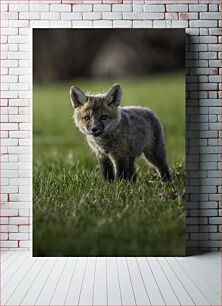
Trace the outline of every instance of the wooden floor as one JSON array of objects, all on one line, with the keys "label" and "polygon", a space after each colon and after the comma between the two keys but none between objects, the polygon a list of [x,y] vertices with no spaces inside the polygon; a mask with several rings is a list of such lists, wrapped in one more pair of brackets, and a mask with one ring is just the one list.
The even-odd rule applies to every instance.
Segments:
[{"label": "wooden floor", "polygon": [[219,253],[212,253],[198,256],[177,258],[173,257],[166,258],[162,257],[150,258],[141,257],[117,258],[84,258],[32,258],[29,252],[1,252],[1,300],[0,305],[203,305],[221,305],[221,289],[220,266],[221,261]]}]

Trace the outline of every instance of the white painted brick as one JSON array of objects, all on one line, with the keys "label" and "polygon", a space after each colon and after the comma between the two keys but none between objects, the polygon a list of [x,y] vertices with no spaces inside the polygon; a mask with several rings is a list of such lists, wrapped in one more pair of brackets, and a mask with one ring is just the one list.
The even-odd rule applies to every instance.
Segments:
[{"label": "white painted brick", "polygon": [[27,43],[27,37],[22,35],[17,35],[19,36],[9,36],[8,41],[9,39],[9,43],[15,44],[16,43],[20,44],[25,43]]},{"label": "white painted brick", "polygon": [[165,13],[165,19],[173,20],[177,20],[178,18],[178,13]]},{"label": "white painted brick", "polygon": [[[49,28],[50,26],[50,22],[47,20],[36,20],[32,21],[31,19],[30,23],[30,27],[35,28]],[[24,51],[26,51],[25,49]]]},{"label": "white painted brick", "polygon": [[0,232],[18,232],[18,226],[6,225],[0,225]]},{"label": "white painted brick", "polygon": [[8,136],[9,132],[7,131],[1,131],[1,138],[8,138]]},{"label": "white painted brick", "polygon": [[153,23],[154,28],[165,28],[165,27],[167,28],[172,27],[172,21],[170,20],[154,20]]},{"label": "white painted brick", "polygon": [[70,12],[72,13],[61,13],[61,19],[64,20],[81,20],[82,18],[82,14],[80,13],[74,12]]},{"label": "white painted brick", "polygon": [[[10,181],[10,185],[26,186],[29,186],[30,184],[30,179],[28,178],[10,178],[9,183]],[[24,208],[24,204],[22,204],[22,207],[20,206],[21,207],[17,206],[19,205],[19,203],[15,203],[15,204],[18,209],[21,208]],[[11,208],[11,203],[10,206]]]},{"label": "white painted brick", "polygon": [[19,241],[19,247],[22,248],[31,248],[32,246],[31,241],[30,241],[26,240],[28,241]]},{"label": "white painted brick", "polygon": [[210,12],[215,11],[213,12],[219,11],[219,5],[217,4],[209,4],[209,10]]},{"label": "white painted brick", "polygon": [[1,248],[11,248],[12,247],[17,248],[18,246],[18,242],[16,241],[1,241]]},{"label": "white painted brick", "polygon": [[11,99],[13,100],[9,100],[9,105],[12,106],[29,106],[29,104],[30,104],[28,99]]},{"label": "white painted brick", "polygon": [[154,20],[159,19],[164,19],[164,14],[162,13],[145,13],[141,12],[143,13],[137,12],[139,13],[135,12],[123,12],[123,19],[150,19]]},{"label": "white painted brick", "polygon": [[26,226],[28,225],[24,226],[19,226],[19,232],[24,233],[30,233],[31,231],[30,226]]},{"label": "white painted brick", "polygon": [[112,21],[108,20],[97,20],[93,21],[93,27],[98,28],[111,28],[112,26]]},{"label": "white painted brick", "polygon": [[25,154],[30,153],[30,147],[28,146],[12,146],[8,147],[8,152],[12,154]]},{"label": "white painted brick", "polygon": [[1,173],[2,173],[2,177],[10,178],[14,177],[18,177],[18,171],[12,170],[2,170]]},{"label": "white painted brick", "polygon": [[60,13],[56,12],[47,12],[45,13],[41,13],[41,15],[40,19],[45,20],[59,20],[60,18]]},{"label": "white painted brick", "polygon": [[9,12],[13,12],[13,11],[17,12],[28,11],[29,9],[29,5],[24,3],[25,4],[21,3],[19,4],[9,4]]},{"label": "white painted brick", "polygon": [[212,67],[219,67],[217,68],[221,67],[221,61],[219,60],[209,60],[209,66]]},{"label": "white painted brick", "polygon": [[189,4],[189,11],[193,11],[198,12],[207,11],[207,4]]},{"label": "white painted brick", "polygon": [[19,161],[21,161],[28,162],[29,160],[29,162],[32,161],[31,155],[24,154],[20,154],[19,157]]},{"label": "white painted brick", "polygon": [[30,122],[30,117],[26,115],[9,115],[9,121],[12,122],[19,122],[17,123],[24,122]]},{"label": "white painted brick", "polygon": [[[30,210],[28,209],[19,209],[19,216],[24,217],[29,217],[30,215]],[[29,191],[27,186],[22,186],[21,188],[25,189],[25,187],[28,191],[25,192],[30,193],[30,189]]]},{"label": "white painted brick", "polygon": [[40,17],[40,13],[38,12],[21,12],[23,13],[19,13],[19,19],[39,19]]},{"label": "white painted brick", "polygon": [[67,4],[51,4],[50,7],[50,11],[63,12],[67,12],[71,11],[71,5]]},{"label": "white painted brick", "polygon": [[[5,138],[6,139],[2,139],[1,144],[1,145],[6,146],[17,146],[18,144],[18,140],[17,139]],[[13,169],[15,169],[14,167]]]},{"label": "white painted brick", "polygon": [[144,11],[147,12],[165,12],[165,8],[164,5],[160,4],[162,5],[154,4],[156,5],[144,5]]},{"label": "white painted brick", "polygon": [[4,12],[8,11],[8,4],[3,4],[5,3],[1,4],[1,11]]},{"label": "white painted brick", "polygon": [[111,11],[111,4],[95,4],[93,5],[93,9],[96,13],[97,11],[102,12],[107,12]]},{"label": "white painted brick", "polygon": [[[9,223],[9,219],[5,217],[0,217],[0,224],[3,225],[7,225]],[[1,197],[2,203],[4,200],[4,198],[7,198],[7,195],[1,195]]]},{"label": "white painted brick", "polygon": [[[9,217],[18,216],[18,210],[8,209],[1,209],[1,216],[4,217]],[[2,193],[13,193],[18,192],[18,187],[16,186],[2,186],[2,188],[5,192]]]},{"label": "white painted brick", "polygon": [[1,66],[4,67],[18,67],[18,61],[16,60],[1,60]]},{"label": "white painted brick", "polygon": [[113,23],[113,27],[116,28],[131,28],[132,26],[132,21],[128,20],[114,20]]},{"label": "white painted brick", "polygon": [[10,130],[8,131],[12,130],[10,131],[14,130],[18,130],[18,123],[3,123],[5,124],[1,124],[1,130],[5,131],[3,130]]},{"label": "white painted brick", "polygon": [[87,13],[83,13],[83,19],[90,20],[96,20],[101,19],[102,15],[100,12],[85,12]]},{"label": "white painted brick", "polygon": [[[22,51],[30,51],[31,49],[30,50],[30,45],[26,43],[27,44],[23,43],[21,44],[19,44],[19,50]],[[33,21],[33,23],[36,23],[38,21]],[[47,23],[49,24],[48,20]],[[42,27],[44,27],[43,24]],[[39,27],[41,27],[40,25]],[[32,24],[32,21],[31,22]]]},{"label": "white painted brick", "polygon": [[71,28],[71,21],[65,20],[67,21],[50,21],[50,26],[54,28]]},{"label": "white painted brick", "polygon": [[29,83],[11,83],[10,86],[10,90],[29,90],[30,88],[30,87]]},{"label": "white painted brick", "polygon": [[9,20],[9,27],[28,27],[29,25],[29,21],[27,20]]},{"label": "white painted brick", "polygon": [[10,43],[12,44],[8,44],[8,47],[9,51],[18,51],[18,44],[16,43]]},{"label": "white painted brick", "polygon": [[166,5],[166,8],[167,12],[187,12],[188,10],[188,5],[182,4],[174,4],[170,5]]},{"label": "white painted brick", "polygon": [[30,123],[19,123],[19,126],[20,130],[26,130],[30,131],[31,129]]},{"label": "white painted brick", "polygon": [[172,20],[172,26],[176,28],[184,28],[188,27],[188,21],[186,20]]},{"label": "white painted brick", "polygon": [[9,233],[9,239],[13,241],[14,240],[27,240],[29,239],[28,234],[29,233]]},{"label": "white painted brick", "polygon": [[42,4],[34,3],[30,3],[29,8],[30,6],[30,11],[41,12],[48,12],[49,10],[49,4],[41,3]]},{"label": "white painted brick", "polygon": [[4,27],[2,28],[1,29],[1,35],[17,35],[18,33],[18,28],[16,27],[12,28],[14,27],[9,28]]},{"label": "white painted brick", "polygon": [[4,98],[2,99],[6,98],[10,99],[11,98],[17,98],[18,96],[18,92],[14,91],[2,91],[1,94],[1,98]]},{"label": "white painted brick", "polygon": [[28,68],[10,68],[9,70],[9,74],[12,75],[29,75],[30,73],[30,69]]},{"label": "white painted brick", "polygon": [[209,19],[220,20],[221,16],[221,13],[217,12],[219,13],[213,12],[201,12],[200,15],[200,19],[204,19],[209,20]]},{"label": "white painted brick", "polygon": [[210,27],[209,28],[213,27],[217,27],[217,21],[215,20],[191,20],[190,23],[190,27],[208,27],[206,28]]},{"label": "white painted brick", "polygon": [[152,28],[153,25],[151,20],[143,20],[143,27],[146,28]]},{"label": "white painted brick", "polygon": [[143,21],[141,20],[134,20],[133,23],[133,28],[142,28],[143,26]]},{"label": "white painted brick", "polygon": [[9,162],[18,162],[18,155],[14,154],[10,155],[11,154],[8,154],[9,160]]},{"label": "white painted brick", "polygon": [[92,5],[90,4],[77,4],[73,6],[73,11],[80,12],[88,12],[92,11]]},{"label": "white painted brick", "polygon": [[136,12],[142,12],[143,10],[143,5],[141,4],[134,4],[133,7],[133,11]]},{"label": "white painted brick", "polygon": [[112,5],[112,9],[113,11],[124,12],[128,12],[132,11],[132,5],[130,4],[114,4]]},{"label": "white painted brick", "polygon": [[92,28],[93,23],[92,22],[91,20],[80,20],[76,21],[72,21],[72,26],[75,28]]},{"label": "white painted brick", "polygon": [[106,13],[102,13],[102,19],[108,19],[113,20],[118,19],[122,19],[122,13],[120,12],[104,12]]}]

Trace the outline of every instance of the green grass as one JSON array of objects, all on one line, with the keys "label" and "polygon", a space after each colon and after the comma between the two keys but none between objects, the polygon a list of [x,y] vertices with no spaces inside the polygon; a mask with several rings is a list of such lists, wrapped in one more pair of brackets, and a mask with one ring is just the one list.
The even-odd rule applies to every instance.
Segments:
[{"label": "green grass", "polygon": [[167,145],[167,154],[173,178],[171,183],[163,184],[153,169],[148,167],[142,159],[137,162],[138,174],[138,179],[136,183],[121,181],[110,183],[104,182],[100,176],[95,158],[89,149],[83,136],[75,127],[72,121],[72,109],[69,99],[69,87],[74,84],[81,88],[95,92],[108,89],[112,85],[111,81],[95,80],[79,80],[47,86],[34,86],[34,133],[33,196],[34,256],[41,256],[171,256],[184,254],[184,192],[185,180],[184,169],[185,97],[185,82],[183,74],[172,74],[137,80],[119,81],[123,89],[123,105],[140,105],[149,107],[155,112],[162,122],[164,127]]}]

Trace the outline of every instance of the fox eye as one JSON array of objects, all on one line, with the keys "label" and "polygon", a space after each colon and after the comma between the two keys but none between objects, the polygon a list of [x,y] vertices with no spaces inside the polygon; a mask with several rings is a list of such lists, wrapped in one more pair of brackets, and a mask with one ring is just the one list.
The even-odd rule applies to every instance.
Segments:
[{"label": "fox eye", "polygon": [[101,120],[105,120],[109,117],[106,115],[102,115],[101,118]]},{"label": "fox eye", "polygon": [[87,121],[91,118],[88,116],[89,115],[85,116],[82,118],[86,121]]}]

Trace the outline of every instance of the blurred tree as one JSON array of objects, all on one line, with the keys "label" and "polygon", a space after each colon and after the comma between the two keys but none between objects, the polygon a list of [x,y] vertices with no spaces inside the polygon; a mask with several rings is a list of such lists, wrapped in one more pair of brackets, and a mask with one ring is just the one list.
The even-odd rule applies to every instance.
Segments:
[{"label": "blurred tree", "polygon": [[185,37],[184,29],[81,29],[34,29],[33,47],[34,81],[44,83],[75,78],[94,77],[110,78],[111,77],[121,77],[125,78],[143,76],[150,74],[150,73],[167,72],[184,69]]}]

